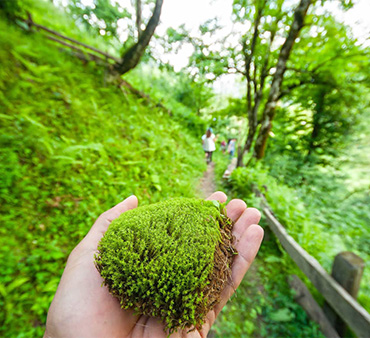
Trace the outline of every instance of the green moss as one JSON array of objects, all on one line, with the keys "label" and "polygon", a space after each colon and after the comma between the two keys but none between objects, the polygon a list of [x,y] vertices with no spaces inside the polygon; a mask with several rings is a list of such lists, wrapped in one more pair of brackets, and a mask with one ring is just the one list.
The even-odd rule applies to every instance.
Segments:
[{"label": "green moss", "polygon": [[[176,329],[201,325],[207,312],[219,299],[219,295],[230,274],[230,268],[233,254],[231,230],[231,221],[220,211],[224,208],[216,202],[195,199],[177,198],[127,211],[113,221],[98,247],[99,253],[96,258],[96,265],[111,293],[120,300],[122,308],[134,309],[137,313],[161,318],[171,333]],[[216,265],[221,259],[223,268]],[[226,257],[219,257],[222,252],[226,252]],[[227,250],[219,250],[223,245]],[[225,259],[229,263],[224,265]]]}]

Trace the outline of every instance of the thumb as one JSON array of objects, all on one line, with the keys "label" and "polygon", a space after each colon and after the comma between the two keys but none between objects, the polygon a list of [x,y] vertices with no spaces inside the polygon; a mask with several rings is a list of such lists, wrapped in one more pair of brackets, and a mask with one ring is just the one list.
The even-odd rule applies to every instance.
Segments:
[{"label": "thumb", "polygon": [[88,246],[95,250],[96,250],[99,242],[105,233],[109,226],[112,221],[117,218],[123,213],[131,209],[136,208],[138,204],[138,200],[136,196],[132,195],[112,208],[105,212],[100,215],[86,236],[83,241],[87,241],[83,244],[88,244]]}]

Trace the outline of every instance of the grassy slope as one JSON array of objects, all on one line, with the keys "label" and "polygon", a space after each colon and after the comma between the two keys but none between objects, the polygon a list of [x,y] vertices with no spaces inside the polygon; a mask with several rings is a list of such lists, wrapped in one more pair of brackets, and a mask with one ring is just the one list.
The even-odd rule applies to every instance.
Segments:
[{"label": "grassy slope", "polygon": [[[142,204],[177,196],[194,196],[196,184],[204,169],[203,156],[196,139],[191,134],[158,108],[149,107],[105,81],[105,70],[92,64],[84,64],[59,47],[38,34],[27,33],[0,17],[0,117],[1,121],[0,142],[0,202],[2,206],[0,236],[0,336],[35,337],[42,335],[47,312],[69,252],[87,232],[96,217],[102,212],[131,194],[136,194]],[[49,6],[44,13],[50,23],[53,16],[62,16]],[[72,23],[65,33],[76,31]],[[41,13],[36,11],[34,18],[41,18]]]}]

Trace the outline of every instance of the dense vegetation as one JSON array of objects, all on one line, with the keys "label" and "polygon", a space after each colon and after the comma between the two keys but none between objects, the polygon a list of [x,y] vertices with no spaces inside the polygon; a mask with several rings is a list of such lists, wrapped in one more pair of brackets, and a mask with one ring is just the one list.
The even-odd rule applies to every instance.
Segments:
[{"label": "dense vegetation", "polygon": [[[259,206],[251,188],[254,184],[264,193],[276,216],[294,238],[329,271],[335,254],[346,250],[355,252],[367,262],[370,258],[370,204],[368,169],[370,162],[369,90],[370,50],[354,38],[350,29],[321,9],[325,1],[313,2],[305,16],[305,24],[293,34],[300,35],[289,48],[288,58],[281,60],[281,51],[292,27],[298,3],[310,5],[306,0],[291,2],[280,0],[233,1],[233,27],[242,27],[241,31],[225,32],[213,19],[201,25],[198,36],[193,36],[182,27],[167,30],[165,36],[154,35],[153,39],[167,53],[185,44],[191,45],[194,51],[185,70],[176,73],[170,64],[162,62],[151,44],[141,59],[142,63],[123,77],[144,96],[118,85],[111,66],[77,58],[77,53],[50,40],[15,17],[30,12],[34,21],[109,53],[115,57],[124,56],[138,41],[143,32],[135,19],[141,8],[126,8],[109,0],[94,0],[95,7],[84,7],[82,0],[68,0],[67,14],[49,1],[34,0],[0,2],[0,200],[1,207],[0,252],[0,336],[35,337],[43,334],[47,311],[58,284],[68,253],[83,237],[99,214],[131,194],[137,195],[141,205],[177,196],[193,197],[199,193],[196,188],[206,167],[198,139],[210,123],[221,141],[237,136],[239,145],[238,168],[219,188],[227,191],[230,197],[243,198],[251,206]],[[305,278],[266,227],[267,236],[256,262],[234,297],[221,313],[213,330],[217,337],[276,337],[287,336],[322,337],[318,327],[310,322],[305,313],[294,301],[287,279],[293,273]],[[231,97],[213,92],[212,82],[231,73],[239,74],[245,93]],[[370,270],[365,268],[358,301],[370,311]],[[218,183],[229,162],[229,155],[216,154],[215,174]],[[147,0],[142,5],[151,8],[162,1]],[[319,303],[324,300],[305,279]],[[148,24],[151,12],[143,11],[144,26]],[[277,80],[276,70],[279,60],[284,63]],[[119,38],[123,26],[127,30],[124,42]],[[351,7],[351,1],[341,1],[344,8]],[[275,80],[277,87],[270,91]]]}]

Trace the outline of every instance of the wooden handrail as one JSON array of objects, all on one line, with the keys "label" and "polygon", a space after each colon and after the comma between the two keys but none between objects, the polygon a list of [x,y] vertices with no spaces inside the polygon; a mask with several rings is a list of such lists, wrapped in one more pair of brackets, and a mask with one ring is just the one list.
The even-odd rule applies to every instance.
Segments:
[{"label": "wooden handrail", "polygon": [[[20,17],[17,17],[17,19],[26,23],[29,27],[33,26],[37,28],[45,31],[49,33],[50,34],[54,35],[71,42],[75,44],[79,45],[87,49],[89,49],[97,53],[102,55],[107,58],[112,60],[118,63],[121,62],[121,59],[113,56],[96,48],[86,44],[74,39],[61,34],[53,30],[42,25],[38,24],[33,21],[32,17],[29,12],[27,20]],[[62,43],[60,40],[54,39],[53,40],[57,42]]]},{"label": "wooden handrail", "polygon": [[100,60],[106,62],[106,60],[99,56],[95,54],[89,52],[85,52],[80,48],[68,43],[58,39],[52,36],[46,36],[46,38],[52,41],[54,41],[63,45],[67,47],[77,51],[83,54],[87,54],[91,59],[92,60]]}]

